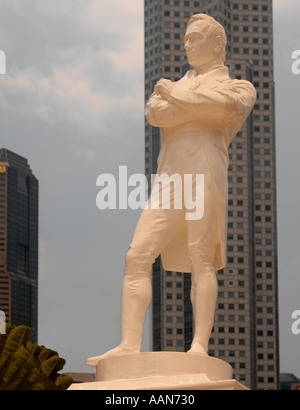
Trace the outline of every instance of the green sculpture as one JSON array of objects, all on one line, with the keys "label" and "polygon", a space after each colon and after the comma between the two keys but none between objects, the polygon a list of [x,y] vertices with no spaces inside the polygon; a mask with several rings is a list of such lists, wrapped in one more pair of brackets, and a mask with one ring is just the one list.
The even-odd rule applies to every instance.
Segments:
[{"label": "green sculpture", "polygon": [[0,390],[66,390],[74,382],[71,377],[57,373],[65,366],[65,360],[59,357],[58,353],[43,346],[34,345],[30,340],[31,336],[31,328],[24,326],[16,326],[6,323],[6,334],[0,334]]}]

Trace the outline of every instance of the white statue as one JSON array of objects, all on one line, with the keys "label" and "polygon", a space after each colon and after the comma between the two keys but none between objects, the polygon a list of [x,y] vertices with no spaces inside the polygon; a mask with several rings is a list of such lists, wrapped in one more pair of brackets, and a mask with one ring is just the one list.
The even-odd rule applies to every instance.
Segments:
[{"label": "white statue", "polygon": [[[226,34],[222,26],[214,19],[204,14],[193,15],[187,26],[184,42],[188,60],[193,69],[177,82],[164,79],[158,81],[146,106],[146,118],[151,125],[162,128],[161,151],[159,157],[157,175],[204,175],[204,216],[197,220],[187,220],[185,209],[166,209],[162,206],[158,209],[148,208],[144,210],[138,222],[129,251],[126,256],[126,269],[122,291],[122,341],[118,347],[101,356],[88,359],[86,363],[95,365],[100,359],[113,355],[140,352],[145,318],[152,296],[150,273],[155,259],[161,254],[164,270],[192,273],[191,299],[194,317],[194,337],[189,353],[208,355],[208,343],[213,326],[217,294],[217,282],[215,272],[226,266],[228,184],[227,177],[229,160],[228,149],[231,141],[240,129],[252,110],[256,99],[256,91],[249,81],[230,79],[225,63]],[[171,200],[176,200],[176,189],[171,189]],[[197,188],[196,181],[193,181],[193,193]],[[155,180],[152,192],[158,186]]]}]

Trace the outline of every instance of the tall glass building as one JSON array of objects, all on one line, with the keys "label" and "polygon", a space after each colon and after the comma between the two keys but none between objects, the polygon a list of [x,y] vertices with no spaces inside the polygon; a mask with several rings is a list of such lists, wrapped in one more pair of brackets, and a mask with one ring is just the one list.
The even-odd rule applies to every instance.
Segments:
[{"label": "tall glass building", "polygon": [[7,321],[15,325],[25,325],[31,327],[33,343],[37,343],[38,327],[38,181],[32,172],[26,159],[6,149],[1,148],[0,153],[0,308],[5,314]]},{"label": "tall glass building", "polygon": [[[210,342],[210,355],[229,362],[233,366],[234,377],[252,389],[277,389],[279,384],[278,290],[277,285],[277,217],[276,194],[276,157],[273,52],[273,23],[272,0],[254,0],[250,2],[243,0],[144,0],[145,48],[145,100],[149,98],[155,84],[160,78],[168,78],[174,81],[179,80],[188,68],[183,45],[183,39],[187,23],[191,15],[202,12],[214,17],[224,26],[228,36],[227,61],[231,78],[246,79],[253,83],[257,91],[257,101],[252,114],[230,146],[228,233],[228,263],[225,269],[218,272],[219,294],[214,328]],[[185,351],[189,349],[193,334],[193,322],[190,298],[190,275],[163,271],[159,257],[153,267],[152,346],[154,351],[164,350]],[[148,177],[157,171],[157,158],[160,147],[160,130],[145,122],[145,172]]]}]

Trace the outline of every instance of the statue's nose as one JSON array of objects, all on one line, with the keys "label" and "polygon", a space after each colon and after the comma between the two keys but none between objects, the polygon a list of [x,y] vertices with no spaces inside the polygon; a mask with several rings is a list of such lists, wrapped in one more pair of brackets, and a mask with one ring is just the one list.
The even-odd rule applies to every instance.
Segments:
[{"label": "statue's nose", "polygon": [[191,49],[189,42],[190,41],[186,41],[184,45],[185,50],[187,50],[187,51]]}]

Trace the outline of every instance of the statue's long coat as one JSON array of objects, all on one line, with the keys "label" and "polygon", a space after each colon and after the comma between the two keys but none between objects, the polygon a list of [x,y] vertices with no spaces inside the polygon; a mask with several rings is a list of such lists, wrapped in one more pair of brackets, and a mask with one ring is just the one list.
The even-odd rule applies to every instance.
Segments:
[{"label": "statue's long coat", "polygon": [[167,243],[161,253],[164,270],[183,272],[191,272],[191,262],[189,256],[190,245],[188,231],[193,224],[199,232],[198,243],[199,251],[203,254],[213,255],[213,264],[216,271],[226,266],[227,227],[228,185],[228,167],[229,163],[228,148],[232,140],[241,128],[253,108],[256,98],[256,91],[250,82],[243,80],[232,80],[229,76],[227,67],[219,66],[207,73],[198,76],[193,70],[188,71],[182,79],[175,83],[175,87],[167,101],[153,93],[146,105],[146,117],[149,123],[153,126],[161,128],[161,150],[158,160],[158,175],[165,174],[169,175],[176,174],[204,174],[204,215],[200,222],[188,221],[184,217],[179,221],[180,227],[177,234]]}]

